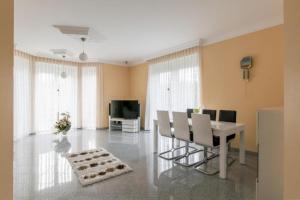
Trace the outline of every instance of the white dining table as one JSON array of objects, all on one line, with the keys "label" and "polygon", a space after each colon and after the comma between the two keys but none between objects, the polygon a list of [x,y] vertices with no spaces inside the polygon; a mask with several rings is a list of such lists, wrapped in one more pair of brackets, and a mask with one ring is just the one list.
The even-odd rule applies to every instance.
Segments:
[{"label": "white dining table", "polygon": [[[234,133],[240,135],[239,144],[239,160],[240,164],[245,164],[245,125],[242,123],[221,122],[215,121],[211,121],[211,124],[213,131],[214,136],[216,136],[220,137],[220,142],[219,163],[219,172],[220,170],[219,176],[220,178],[225,179],[227,176],[227,150],[228,152],[227,146],[226,137]],[[153,122],[153,130],[154,138],[153,136],[154,153],[157,153],[158,149],[158,123],[156,119],[154,119]],[[192,128],[192,121],[193,120],[189,119],[189,124]],[[173,123],[171,119],[170,124],[172,127]]]}]

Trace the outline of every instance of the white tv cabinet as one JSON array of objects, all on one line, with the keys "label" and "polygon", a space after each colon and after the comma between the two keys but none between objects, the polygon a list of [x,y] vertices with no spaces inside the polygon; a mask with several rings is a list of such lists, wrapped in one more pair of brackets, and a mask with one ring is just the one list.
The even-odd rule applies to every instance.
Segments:
[{"label": "white tv cabinet", "polygon": [[131,119],[117,118],[113,118],[109,117],[109,131],[118,130],[125,132],[136,133],[140,131],[140,117],[139,117],[136,119]]}]

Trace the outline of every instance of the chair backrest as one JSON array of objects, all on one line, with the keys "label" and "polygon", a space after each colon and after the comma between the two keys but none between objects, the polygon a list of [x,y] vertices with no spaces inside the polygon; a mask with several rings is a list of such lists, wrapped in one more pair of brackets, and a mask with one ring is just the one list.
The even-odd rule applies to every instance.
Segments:
[{"label": "chair backrest", "polygon": [[162,136],[171,137],[172,137],[172,133],[171,129],[170,122],[169,112],[167,111],[157,111],[157,115],[158,123],[159,132]]},{"label": "chair backrest", "polygon": [[202,110],[202,114],[208,114],[210,116],[210,120],[216,121],[216,117],[217,111],[216,110],[204,109]]},{"label": "chair backrest", "polygon": [[236,123],[236,119],[237,113],[235,110],[220,110],[219,113],[219,121],[227,122],[231,122]]},{"label": "chair backrest", "polygon": [[175,138],[186,141],[190,141],[190,132],[188,120],[187,113],[185,112],[173,112],[173,125]]},{"label": "chair backrest", "polygon": [[211,125],[210,120],[210,116],[207,114],[192,114],[192,121],[193,137],[194,143],[201,145],[212,147],[213,145],[213,134]]},{"label": "chair backrest", "polygon": [[191,114],[193,113],[194,109],[192,109],[188,108],[187,110],[187,114],[188,118],[191,118]]}]

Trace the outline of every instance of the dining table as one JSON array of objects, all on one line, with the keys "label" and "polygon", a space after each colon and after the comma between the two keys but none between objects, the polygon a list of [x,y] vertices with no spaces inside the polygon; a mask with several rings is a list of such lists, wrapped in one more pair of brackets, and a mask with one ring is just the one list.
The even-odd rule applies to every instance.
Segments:
[{"label": "dining table", "polygon": [[[227,179],[227,161],[228,147],[227,142],[226,140],[227,136],[234,134],[239,134],[239,160],[240,164],[245,164],[245,124],[241,123],[222,122],[220,121],[211,121],[211,126],[213,131],[213,135],[219,137],[220,137],[219,164],[219,177],[223,179]],[[153,145],[154,153],[158,153],[158,138],[159,140],[158,133],[159,128],[158,125],[158,120],[154,118],[153,123]],[[192,120],[189,117],[188,121],[190,127],[192,131]],[[171,127],[173,126],[173,122],[170,118],[170,123]],[[179,145],[179,142],[177,142],[177,145]]]}]

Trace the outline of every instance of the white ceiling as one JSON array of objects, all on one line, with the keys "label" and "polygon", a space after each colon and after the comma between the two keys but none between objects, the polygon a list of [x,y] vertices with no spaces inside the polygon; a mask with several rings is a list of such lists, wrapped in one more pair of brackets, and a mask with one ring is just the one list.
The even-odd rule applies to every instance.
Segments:
[{"label": "white ceiling", "polygon": [[91,59],[111,63],[122,63],[127,59],[131,64],[143,61],[154,56],[186,46],[192,45],[201,39],[206,43],[211,43],[235,36],[283,23],[283,0],[15,0],[15,43],[17,48],[36,55],[51,55],[50,49],[66,49],[74,54],[70,59],[76,59],[82,50],[79,40],[63,35],[51,25],[65,25],[90,27],[94,40],[86,43],[86,51]]}]

